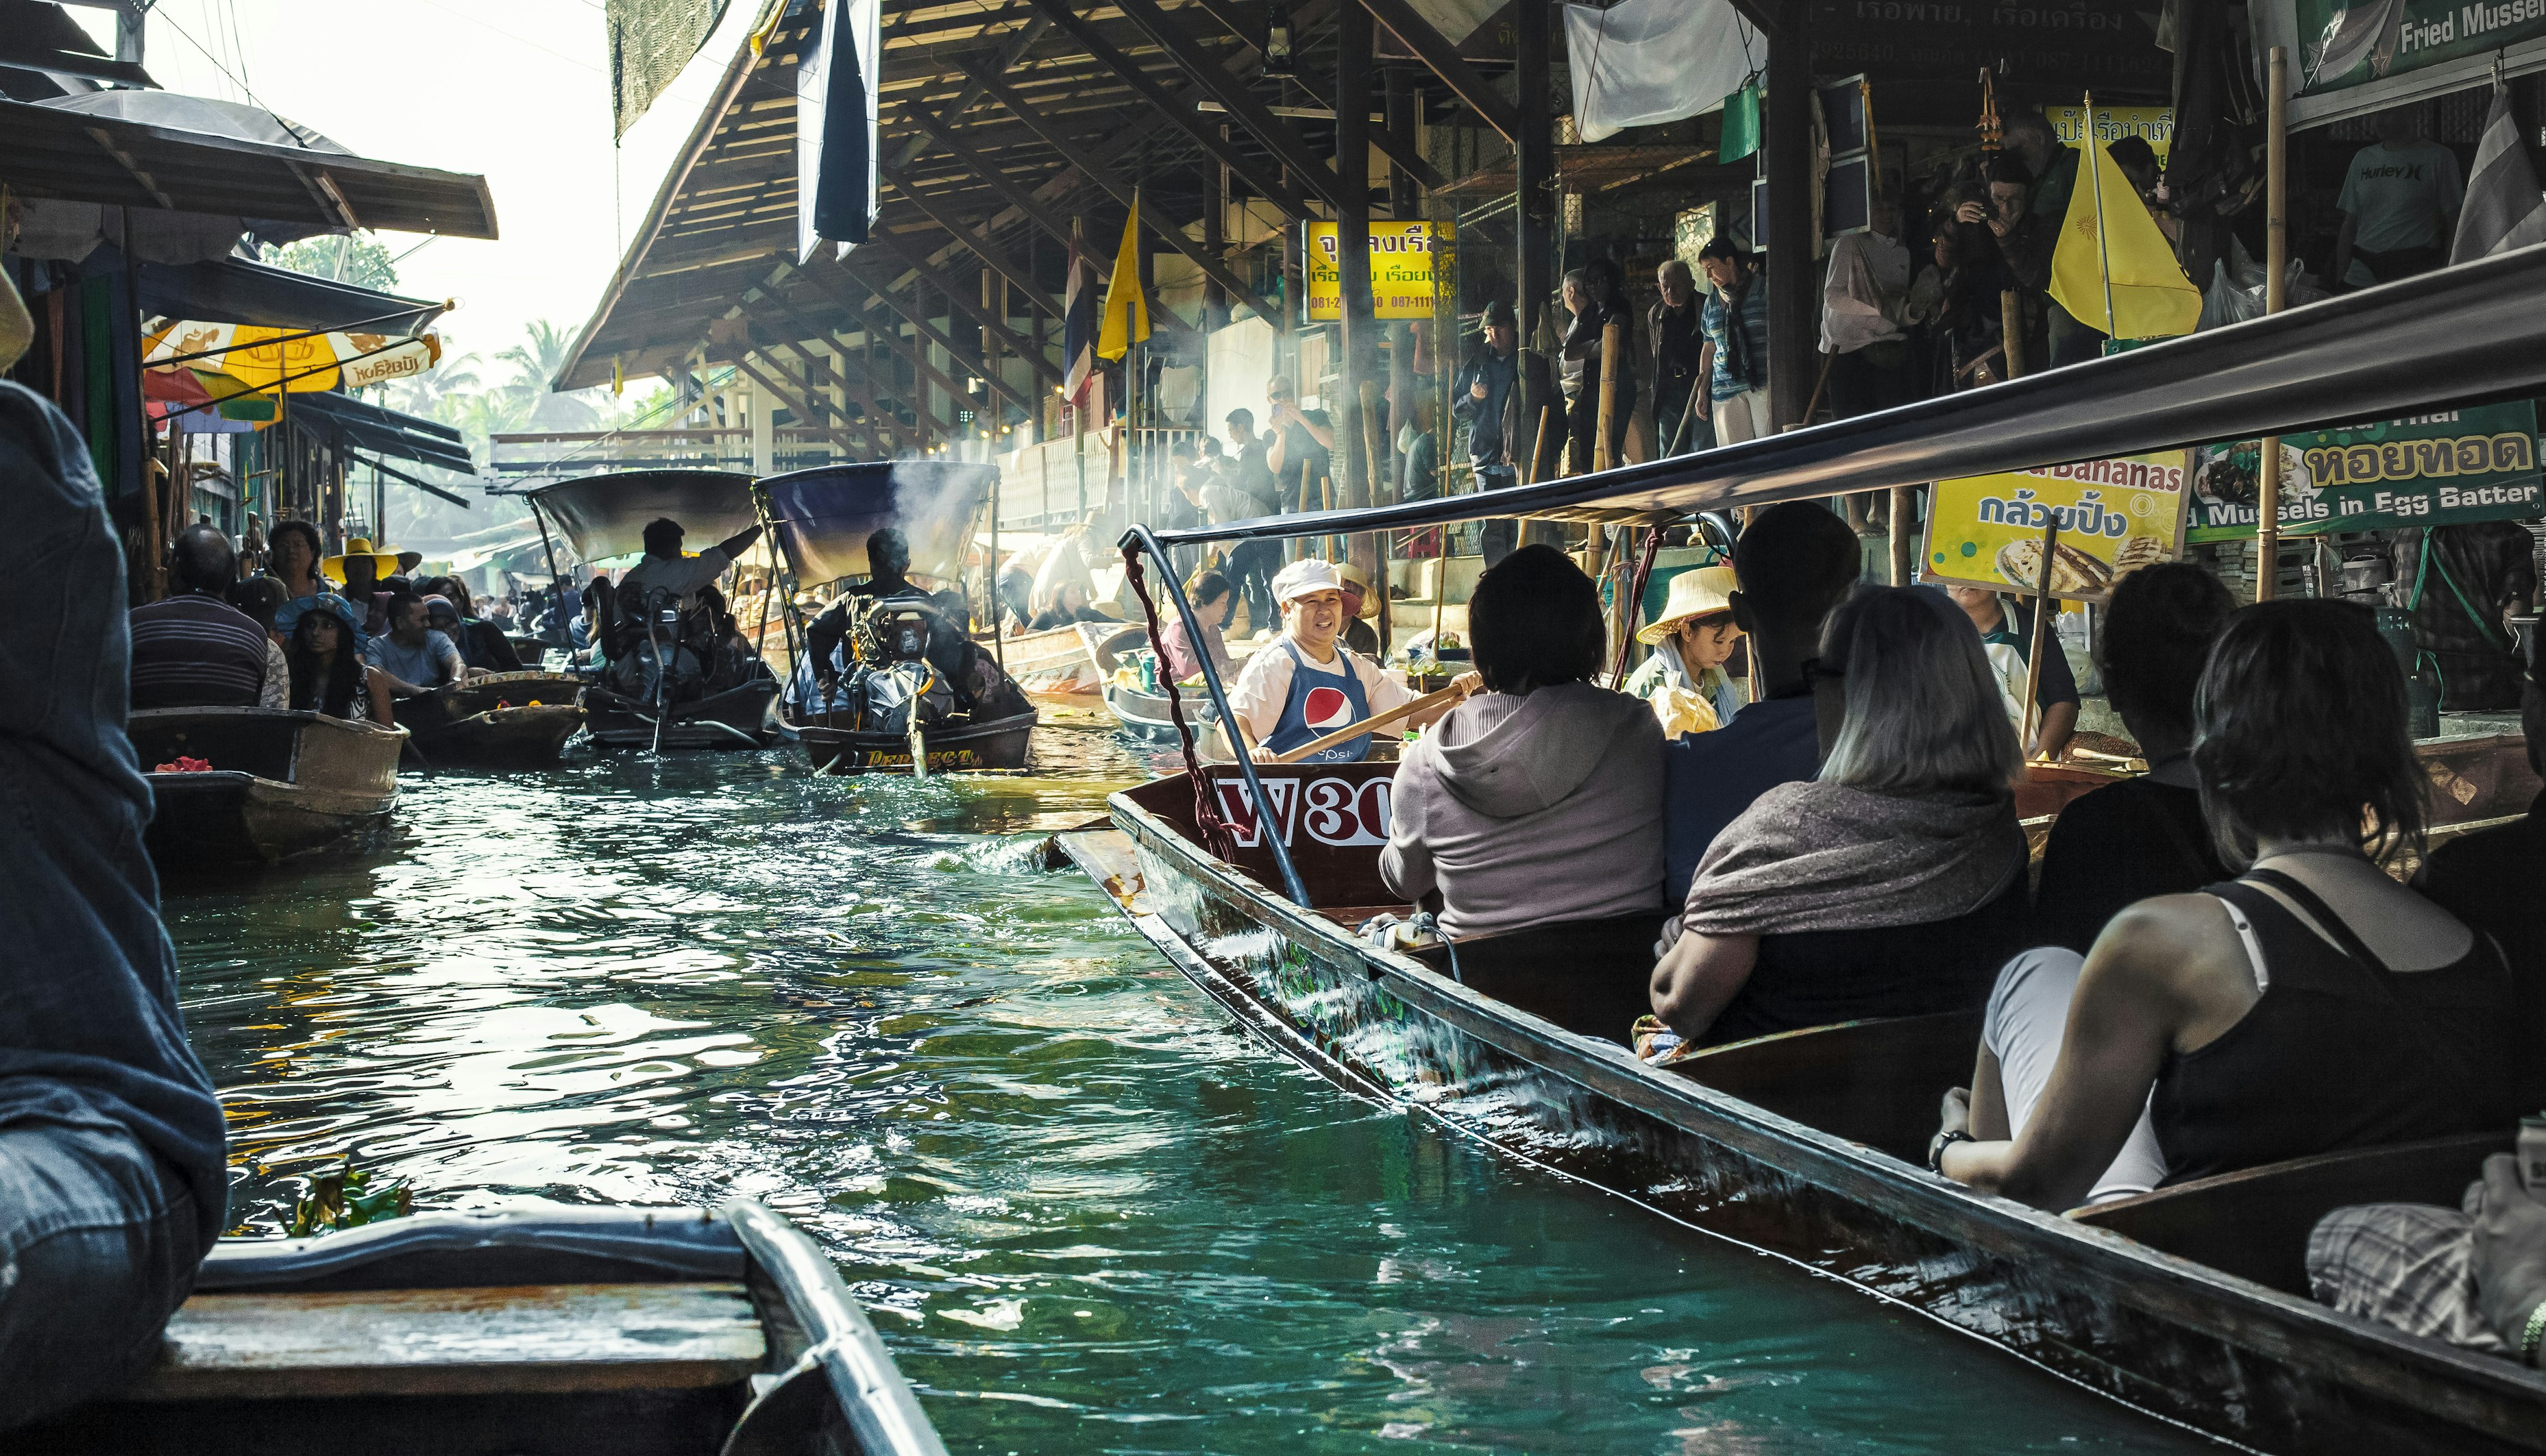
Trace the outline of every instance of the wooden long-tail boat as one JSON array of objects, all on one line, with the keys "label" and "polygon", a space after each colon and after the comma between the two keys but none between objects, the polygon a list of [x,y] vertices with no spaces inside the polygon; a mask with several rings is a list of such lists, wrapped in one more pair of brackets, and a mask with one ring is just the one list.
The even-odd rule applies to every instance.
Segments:
[{"label": "wooden long-tail boat", "polygon": [[[1966,1331],[2115,1400],[2225,1439],[2277,1452],[2546,1452],[2546,1373],[2339,1313],[2311,1301],[2294,1264],[2316,1220],[2335,1206],[2386,1198],[2449,1204],[2511,1131],[2252,1168],[2067,1217],[1980,1193],[1924,1169],[1942,1091],[1967,1079],[1976,1056],[1979,1012],[1833,1025],[1721,1047],[1660,1067],[1638,1061],[1618,1028],[1568,1028],[1524,1005],[1486,997],[1416,960],[1361,942],[1350,929],[1392,904],[1375,863],[1390,822],[1385,766],[1275,766],[1194,767],[1235,840],[1216,852],[1202,841],[1193,776],[1181,774],[1112,796],[1113,828],[1060,835],[1060,842],[1166,958],[1251,1031],[1359,1095],[1407,1107],[1521,1157],[1630,1198],[1693,1228],[1780,1255]],[[2530,247],[2059,371],[1692,455],[1457,497],[1124,537],[1124,550],[1156,567],[1174,547],[1305,535],[1350,535],[1514,516],[1661,528],[1701,511],[1769,504],[2403,415],[2546,388],[2536,319],[2546,315],[2546,247]],[[2419,744],[2444,832],[2518,814],[2537,790],[2515,735]],[[2019,793],[2019,814],[2038,826],[2080,783],[2032,782]],[[1156,572],[1166,595],[1193,622],[1171,572]]]},{"label": "wooden long-tail boat", "polygon": [[154,862],[164,871],[246,869],[268,866],[383,825],[395,804],[397,763],[408,736],[406,730],[339,720],[312,712],[246,708],[178,708],[131,712],[127,730],[153,791],[154,811],[143,837]]},{"label": "wooden long-tail boat", "polygon": [[[1979,1011],[1825,1027],[1718,1048],[1661,1069],[1640,1063],[1627,1047],[1478,993],[1417,961],[1360,943],[1349,928],[1397,904],[1377,877],[1393,765],[1258,766],[1266,798],[1311,900],[1305,908],[1266,888],[1276,870],[1234,767],[1205,769],[1241,841],[1228,862],[1201,846],[1189,777],[1176,775],[1113,796],[1114,828],[1061,835],[1061,846],[1111,895],[1142,935],[1249,1030],[1358,1095],[1410,1108],[1518,1156],[1627,1197],[1677,1221],[1853,1283],[2136,1408],[2241,1443],[2285,1453],[2375,1450],[2546,1451],[2546,1375],[2332,1311],[2313,1302],[2292,1270],[2316,1219],[2337,1205],[2404,1195],[2452,1205],[2487,1152],[2507,1149],[2511,1136],[2456,1141],[2437,1157],[2385,1149],[2325,1164],[2311,1181],[2270,1169],[2175,1188],[2070,1219],[1977,1192],[1927,1172],[1921,1161],[1942,1092],[1969,1079],[1978,1043]],[[2067,785],[2029,791],[2026,812],[2069,797]],[[2413,1176],[2350,1172],[2401,1161]],[[2243,1252],[2219,1267],[2223,1239]]]},{"label": "wooden long-tail boat", "polygon": [[[962,590],[976,524],[994,500],[996,468],[952,462],[900,461],[834,465],[773,476],[758,483],[775,543],[797,585],[858,585],[872,576],[865,546],[876,530],[897,529],[909,551],[906,578],[922,591]],[[847,710],[816,711],[799,700],[813,695],[810,663],[795,675],[795,688],[782,697],[776,713],[786,732],[803,743],[815,770],[829,775],[923,770],[934,773],[1023,769],[1039,715],[1016,680],[1016,657],[1008,656],[1007,684],[997,685],[976,704],[956,709],[942,722],[922,725],[916,749],[909,731],[879,731]],[[841,646],[848,653],[889,652],[854,624]],[[1015,650],[1012,644],[974,642],[965,649],[991,656]],[[790,638],[805,635],[790,593]],[[906,660],[918,663],[920,638],[913,638]]]},{"label": "wooden long-tail boat", "polygon": [[1106,674],[1097,663],[1096,644],[1121,629],[1121,623],[1081,623],[1007,638],[1000,645],[1008,674],[1027,692],[1036,696],[1083,698],[1099,695]]},{"label": "wooden long-tail boat", "polygon": [[367,1448],[470,1456],[496,1452],[533,1456],[943,1456],[944,1446],[872,1327],[821,1251],[780,1217],[743,1201],[721,1210],[534,1208],[426,1214],[311,1239],[222,1239],[165,1330],[154,1364],[126,1390],[8,1435],[8,1450],[30,1456],[113,1451],[140,1456],[332,1456]]},{"label": "wooden long-tail boat", "polygon": [[772,707],[780,689],[776,680],[763,666],[746,683],[704,697],[670,704],[658,736],[653,704],[595,685],[584,689],[585,728],[596,744],[614,748],[646,748],[657,744],[668,749],[759,749],[778,742]]},{"label": "wooden long-tail boat", "polygon": [[396,722],[411,732],[417,754],[434,766],[540,767],[555,763],[566,740],[583,727],[582,679],[563,674],[526,671],[488,675],[447,685],[423,696],[396,700],[393,706]]}]

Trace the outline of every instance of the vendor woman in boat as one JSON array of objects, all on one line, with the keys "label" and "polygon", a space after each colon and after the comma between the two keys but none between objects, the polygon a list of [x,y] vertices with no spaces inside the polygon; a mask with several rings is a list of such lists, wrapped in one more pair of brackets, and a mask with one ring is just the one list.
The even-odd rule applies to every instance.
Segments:
[{"label": "vendor woman in boat", "polygon": [[[1413,702],[1416,694],[1382,672],[1375,662],[1339,643],[1346,616],[1341,578],[1330,562],[1308,557],[1281,569],[1272,580],[1272,593],[1282,613],[1284,633],[1271,646],[1252,655],[1228,697],[1239,731],[1254,755],[1277,754],[1302,746],[1333,730]],[[1369,756],[1370,736],[1365,734],[1310,755],[1308,762],[1334,763],[1359,761]],[[1406,728],[1420,728],[1450,711],[1447,701],[1404,720]],[[1483,681],[1473,671],[1453,681],[1462,697],[1477,690]]]},{"label": "vendor woman in boat", "polygon": [[1638,633],[1637,640],[1655,651],[1627,680],[1624,692],[1651,705],[1668,739],[1709,731],[1731,722],[1747,698],[1724,668],[1740,645],[1743,634],[1734,617],[1730,596],[1737,583],[1732,566],[1718,565],[1687,570],[1672,577],[1664,613]]}]

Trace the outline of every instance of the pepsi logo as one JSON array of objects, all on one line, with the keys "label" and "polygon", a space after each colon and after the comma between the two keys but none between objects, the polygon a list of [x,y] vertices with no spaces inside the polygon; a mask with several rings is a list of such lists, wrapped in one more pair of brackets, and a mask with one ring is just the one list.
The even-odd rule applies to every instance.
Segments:
[{"label": "pepsi logo", "polygon": [[1320,686],[1310,689],[1303,708],[1304,719],[1308,727],[1320,729],[1331,729],[1353,722],[1350,702],[1344,691],[1331,687]]}]

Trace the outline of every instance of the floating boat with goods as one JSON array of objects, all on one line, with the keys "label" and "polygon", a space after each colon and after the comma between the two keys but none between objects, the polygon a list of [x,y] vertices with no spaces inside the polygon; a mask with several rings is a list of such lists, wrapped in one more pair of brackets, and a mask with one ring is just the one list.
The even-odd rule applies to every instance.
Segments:
[{"label": "floating boat with goods", "polygon": [[1008,638],[999,643],[1010,675],[1029,695],[1082,699],[1099,694],[1106,677],[1097,659],[1097,644],[1122,629],[1120,624],[1083,622]]},{"label": "floating boat with goods", "polygon": [[[590,563],[640,554],[644,525],[660,517],[681,523],[688,542],[713,544],[741,533],[759,521],[751,476],[742,472],[666,468],[604,473],[546,484],[524,493],[545,533],[552,522],[579,561]],[[778,739],[771,709],[779,687],[776,677],[754,656],[724,683],[697,696],[674,694],[668,702],[596,683],[584,692],[585,726],[595,743],[609,748],[763,748]]]},{"label": "floating boat with goods", "polygon": [[396,801],[396,767],[409,733],[302,711],[245,708],[178,708],[131,712],[127,729],[153,792],[154,812],[143,838],[154,863],[163,871],[257,868],[316,850],[385,824]]},{"label": "floating boat with goods", "polygon": [[[833,774],[880,772],[934,773],[1023,769],[1039,713],[1007,673],[982,673],[989,690],[977,699],[959,695],[929,658],[951,637],[974,665],[984,655],[994,663],[1008,644],[972,642],[962,624],[918,593],[877,599],[854,615],[840,648],[847,658],[838,688],[827,693],[816,684],[791,587],[787,618],[790,660],[802,664],[776,712],[783,730],[803,743],[816,771]],[[949,462],[906,461],[826,466],[767,478],[759,488],[778,551],[798,585],[863,584],[872,574],[865,548],[875,531],[895,528],[910,551],[907,578],[919,592],[987,597],[986,576],[969,593],[965,569],[979,519],[991,506],[998,474],[994,467]]]},{"label": "floating boat with goods", "polygon": [[539,670],[489,675],[448,685],[419,697],[397,700],[392,707],[397,723],[409,730],[418,756],[431,765],[529,769],[555,763],[566,740],[583,727],[582,679]]},{"label": "floating boat with goods", "polygon": [[[2454,1205],[2488,1154],[2509,1148],[2512,1131],[2332,1154],[2204,1179],[2063,1215],[1977,1192],[1924,1169],[1942,1092],[1970,1078],[1981,1011],[1828,1025],[1711,1049],[1661,1067],[1643,1063],[1624,1045],[1473,990],[1423,961],[1362,942],[1353,929],[1394,904],[1376,863],[1391,821],[1387,765],[1206,765],[1112,796],[1113,828],[1062,834],[1058,842],[1170,962],[1256,1035],[1358,1095],[1410,1108],[1525,1159],[1627,1197],[1690,1227],[1777,1254],[1969,1332],[2116,1401],[2245,1446],[2285,1453],[2546,1451],[2546,1373],[2336,1312],[2308,1298],[2303,1264],[2309,1230],[2335,1206],[2397,1200]],[[2459,398],[2546,385],[2546,359],[2529,335],[2546,295],[2546,248],[2531,248],[2237,326],[1874,416],[1601,474],[1317,518],[1318,535],[1411,528],[1468,518],[1533,516],[1660,526],[1697,509],[1769,503],[2287,430],[2303,422],[2393,417]],[[2514,735],[2434,739],[2419,744],[2441,836],[2518,814],[2540,788]],[[2017,793],[2031,838],[2099,774],[2034,770]],[[1159,561],[1168,546],[1294,533],[1298,523],[1271,520],[1159,535],[1136,528],[1125,547]],[[1196,804],[1215,805],[1231,842],[1209,845]]]},{"label": "floating boat with goods", "polygon": [[693,1209],[541,1209],[423,1214],[312,1239],[222,1239],[204,1264],[191,1296],[168,1323],[154,1366],[127,1389],[10,1435],[9,1450],[29,1456],[114,1451],[138,1456],[339,1456],[353,1448],[519,1456],[943,1456],[945,1448],[874,1329],[820,1249],[767,1208],[739,1201],[715,1214]]}]

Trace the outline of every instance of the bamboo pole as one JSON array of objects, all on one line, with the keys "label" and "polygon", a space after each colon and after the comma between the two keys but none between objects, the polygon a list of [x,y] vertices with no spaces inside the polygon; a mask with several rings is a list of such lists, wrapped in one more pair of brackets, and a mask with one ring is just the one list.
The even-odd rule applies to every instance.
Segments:
[{"label": "bamboo pole", "polygon": [[1273,764],[1284,764],[1296,762],[1310,755],[1393,725],[1414,715],[1464,696],[1458,687],[1448,687],[1424,695],[1399,707],[1347,726],[1281,753],[1268,756],[1261,761]]},{"label": "bamboo pole", "polygon": [[2039,694],[2050,620],[2058,608],[2050,590],[2055,566],[2059,528],[2056,514],[2044,527],[2041,543],[2041,558],[2034,589],[2034,614],[2029,636],[2026,680],[2021,706],[2019,745],[2021,755],[2030,762],[2036,731]]},{"label": "bamboo pole", "polygon": [[2007,378],[2011,380],[2024,374],[2021,343],[2023,330],[2021,299],[2017,291],[2002,291],[2000,296],[2002,336],[2001,350]]},{"label": "bamboo pole", "polygon": [[[2284,308],[2287,262],[2287,135],[2286,111],[2288,48],[2274,45],[2269,55],[2269,91],[2267,112],[2266,314],[2275,313]],[[2271,600],[2276,593],[2279,533],[2277,518],[2281,437],[2270,435],[2261,439],[2257,467],[2255,560],[2255,600]]]},{"label": "bamboo pole", "polygon": [[1906,586],[1914,583],[1917,544],[1912,535],[1915,529],[1916,493],[1914,486],[1893,486],[1889,493],[1888,541],[1890,563],[1890,585]]},{"label": "bamboo pole", "polygon": [[1600,344],[1601,378],[1597,402],[1595,436],[1592,446],[1590,468],[1594,471],[1605,471],[1616,465],[1611,449],[1612,426],[1616,408],[1616,385],[1618,361],[1623,348],[1624,324],[1612,319],[1603,326]]}]

